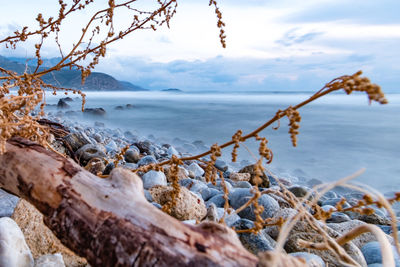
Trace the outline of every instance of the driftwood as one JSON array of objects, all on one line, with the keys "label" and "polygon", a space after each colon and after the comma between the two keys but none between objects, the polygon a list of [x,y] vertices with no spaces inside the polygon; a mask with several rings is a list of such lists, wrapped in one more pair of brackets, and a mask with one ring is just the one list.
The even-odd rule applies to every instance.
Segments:
[{"label": "driftwood", "polygon": [[65,245],[81,256],[85,257],[92,266],[232,266],[255,266],[259,262],[256,257],[244,249],[232,229],[212,223],[203,223],[197,226],[186,225],[165,214],[146,201],[143,192],[142,181],[138,176],[126,170],[117,168],[111,174],[109,178],[102,179],[91,174],[75,163],[32,142],[19,138],[12,138],[6,145],[7,152],[0,156],[0,187],[27,200],[38,208],[43,214],[45,223]]}]

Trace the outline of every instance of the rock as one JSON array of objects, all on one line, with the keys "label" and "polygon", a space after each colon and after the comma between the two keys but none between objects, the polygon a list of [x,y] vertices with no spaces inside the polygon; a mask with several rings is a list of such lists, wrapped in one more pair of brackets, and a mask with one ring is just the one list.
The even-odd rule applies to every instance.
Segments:
[{"label": "rock", "polygon": [[375,213],[368,215],[358,215],[356,218],[361,221],[372,224],[381,225],[391,225],[391,223],[390,219],[381,216]]},{"label": "rock", "polygon": [[149,189],[153,187],[153,186],[160,185],[165,186],[167,185],[167,181],[166,177],[163,172],[150,170],[142,176],[143,184],[144,189]]},{"label": "rock", "polygon": [[140,159],[137,163],[139,167],[142,166],[146,165],[153,164],[157,163],[157,161],[153,156],[149,155],[147,156],[145,156]]},{"label": "rock", "polygon": [[92,158],[87,164],[84,168],[93,174],[97,175],[97,173],[103,173],[106,167],[103,160],[99,158]]},{"label": "rock", "polygon": [[[361,248],[361,250],[368,265],[369,264],[377,264],[382,263],[382,260],[381,247],[379,242],[370,242],[366,244]],[[392,247],[392,251],[394,256],[395,264],[396,267],[400,267],[400,258],[395,247],[393,245]]]},{"label": "rock", "polygon": [[[181,187],[179,194],[176,199],[177,203],[171,210],[171,216],[172,216],[180,220],[202,220],[205,216],[207,214],[207,210],[203,200],[199,197],[194,194],[184,187]],[[153,186],[149,191],[155,201],[161,205],[163,205],[172,200],[170,194],[173,188],[169,186]]]},{"label": "rock", "polygon": [[173,155],[178,156],[179,156],[179,152],[172,146],[170,146],[167,151],[168,156],[170,159]]},{"label": "rock", "polygon": [[83,146],[91,143],[90,140],[85,133],[81,132],[74,132],[76,133],[71,133],[62,138],[71,148],[74,152],[76,151]]},{"label": "rock", "polygon": [[214,196],[221,193],[222,192],[218,190],[213,188],[207,188],[209,187],[202,189],[200,192],[201,195],[204,201],[206,201],[213,197]]},{"label": "rock", "polygon": [[252,186],[249,182],[245,181],[240,181],[236,183],[235,186],[237,188],[252,188]]},{"label": "rock", "polygon": [[86,266],[87,262],[84,258],[80,258],[67,248],[61,244],[61,243],[49,229],[44,224],[42,215],[38,210],[25,200],[20,200],[12,216],[23,232],[27,243],[30,248],[34,258],[39,258],[40,256],[48,254],[61,253],[63,257],[66,266]]},{"label": "rock", "polygon": [[8,217],[0,218],[0,266],[9,267],[28,267],[33,266],[34,262],[33,257],[29,248],[25,240],[23,233],[14,220]]},{"label": "rock", "polygon": [[50,254],[44,255],[35,260],[35,267],[65,267],[65,264],[63,259],[62,254],[58,253],[54,254]]},{"label": "rock", "polygon": [[[238,188],[229,194],[229,198],[230,204],[234,209],[238,209],[248,201],[253,195],[249,189],[245,188]],[[263,206],[264,210],[261,216],[264,219],[268,218],[272,218],[280,208],[278,202],[270,196],[264,194],[260,197],[258,201],[259,205]],[[256,219],[253,210],[253,205],[246,208],[239,213],[239,216],[253,221]]]},{"label": "rock", "polygon": [[104,142],[103,136],[98,133],[94,133],[92,137],[97,141],[95,142],[102,143]]},{"label": "rock", "polygon": [[214,165],[217,169],[223,172],[227,171],[228,170],[228,166],[225,161],[218,159],[217,159]]},{"label": "rock", "polygon": [[144,190],[144,194],[146,199],[147,199],[148,202],[153,202],[153,200],[152,196],[148,190]]},{"label": "rock", "polygon": [[[327,205],[336,206],[337,203],[341,201],[341,198],[331,198],[333,199],[328,199],[323,201],[322,203],[322,207],[323,206]],[[342,205],[343,208],[347,208],[351,206],[350,205],[347,201]]]},{"label": "rock", "polygon": [[[269,251],[273,250],[274,248],[273,244],[270,243],[268,239],[266,239],[264,235],[261,233],[256,234],[248,233],[238,233],[238,236],[242,244],[247,250],[256,255],[260,252]],[[245,219],[240,219],[233,224],[232,227],[237,230],[242,230],[249,229],[254,227],[254,223],[252,221]]]},{"label": "rock", "polygon": [[216,205],[214,203],[210,203],[210,204],[207,209],[207,213],[205,219],[206,220],[216,222],[218,222],[219,218],[218,219],[218,214]]},{"label": "rock", "polygon": [[216,195],[211,198],[206,202],[206,206],[210,206],[208,205],[213,204],[217,206],[215,207],[223,208],[225,204],[224,194],[219,194],[217,195]]},{"label": "rock", "polygon": [[13,195],[8,193],[1,189],[0,190],[0,217],[10,217],[14,211],[15,208],[19,200],[19,198]]},{"label": "rock", "polygon": [[[223,184],[221,180],[217,180],[215,185],[210,182],[206,185],[210,188],[218,189],[220,191],[224,192],[224,188]],[[225,186],[227,190],[229,193],[234,191],[234,189],[233,187],[229,182],[225,181]]]},{"label": "rock", "polygon": [[152,147],[152,143],[149,141],[148,140],[144,141],[136,142],[134,145],[139,149],[140,153],[142,153],[148,155],[153,155],[153,152],[151,148]]},{"label": "rock", "polygon": [[106,151],[108,153],[112,151],[118,151],[119,149],[117,145],[114,140],[111,140],[111,141],[106,144],[108,145],[105,145]]},{"label": "rock", "polygon": [[106,155],[103,149],[100,145],[87,144],[77,150],[75,154],[78,159],[83,166],[85,166],[91,159],[95,158],[99,158],[101,159],[106,157]]},{"label": "rock", "polygon": [[301,198],[305,197],[308,193],[309,189],[303,186],[292,186],[288,188],[289,191],[293,193],[296,197]]},{"label": "rock", "polygon": [[196,163],[192,163],[188,166],[187,170],[190,171],[192,171],[195,176],[201,176],[203,175],[205,171]]},{"label": "rock", "polygon": [[326,266],[323,260],[318,256],[317,255],[305,252],[297,252],[293,253],[290,253],[289,255],[300,258],[304,259],[309,267],[324,267]]},{"label": "rock", "polygon": [[327,220],[328,223],[340,223],[344,222],[351,221],[351,218],[347,215],[341,212],[334,212],[330,215],[332,216],[328,219]]},{"label": "rock", "polygon": [[84,114],[86,114],[96,116],[104,116],[106,115],[106,111],[102,108],[85,108],[84,110]]},{"label": "rock", "polygon": [[[298,243],[298,239],[315,242],[321,242],[325,239],[310,225],[308,221],[297,221],[290,232],[284,246],[286,253],[299,252],[308,252],[319,256],[330,266],[342,266],[333,253],[327,250],[318,250],[303,248]],[[342,246],[351,257],[362,266],[366,266],[364,258],[360,250],[351,242],[350,242]],[[275,214],[274,218],[282,218],[286,220],[292,220],[292,217],[298,214],[296,210],[289,208],[280,210]],[[267,227],[263,230],[276,240],[280,232],[279,227],[275,226]],[[341,235],[329,227],[325,227],[328,235],[335,239]],[[324,227],[324,226],[321,222],[319,226]]]},{"label": "rock", "polygon": [[[187,179],[189,174],[187,170],[180,166],[178,166],[178,180]],[[170,166],[166,166],[168,167],[164,167],[164,174],[166,175],[167,179],[168,182],[172,182],[173,179],[172,178],[170,172]]]},{"label": "rock", "polygon": [[151,204],[157,208],[160,209],[162,209],[162,206],[156,202],[152,202]]},{"label": "rock", "polygon": [[65,102],[73,102],[73,99],[70,97],[65,97],[60,99],[63,100]]},{"label": "rock", "polygon": [[134,163],[125,163],[121,166],[124,168],[130,170],[134,170],[138,168],[138,165]]},{"label": "rock", "polygon": [[103,175],[109,175],[111,172],[115,167],[114,163],[112,162],[111,162],[107,164],[103,172]]},{"label": "rock", "polygon": [[140,159],[140,154],[139,149],[134,146],[132,146],[125,152],[124,157],[126,162],[131,163],[137,163]]},{"label": "rock", "polygon": [[118,110],[123,110],[124,109],[123,106],[117,105],[119,106],[117,106],[113,109]]},{"label": "rock", "polygon": [[[350,231],[359,226],[364,225],[367,223],[357,220],[352,220],[347,222],[339,223],[328,223],[327,226],[342,235]],[[358,248],[362,248],[365,244],[370,242],[377,241],[375,235],[369,232],[361,235],[360,235],[352,240],[352,243],[358,247]],[[387,237],[390,243],[393,243],[393,239],[392,237],[387,235]]]},{"label": "rock", "polygon": [[234,181],[236,182],[243,181],[248,182],[250,179],[251,175],[248,173],[230,173],[229,178]]},{"label": "rock", "polygon": [[134,107],[135,106],[131,104],[127,104],[124,106],[128,109],[133,109]]},{"label": "rock", "polygon": [[65,109],[70,108],[70,105],[66,103],[63,99],[60,99],[57,104],[57,108],[60,109]]},{"label": "rock", "polygon": [[[254,165],[249,165],[239,170],[239,173],[249,173],[250,175],[250,182],[252,185],[256,185],[255,181],[253,179],[255,178]],[[262,181],[260,185],[258,186],[268,188],[270,185],[269,179],[267,175],[264,172],[263,175],[260,177]]]},{"label": "rock", "polygon": [[[230,208],[227,210],[231,213],[225,212],[224,208],[217,208],[218,217],[218,221],[219,220],[224,217],[224,221],[228,227],[230,227],[237,221],[241,219],[239,215],[238,216],[232,208]],[[225,214],[225,218],[224,216]]]}]

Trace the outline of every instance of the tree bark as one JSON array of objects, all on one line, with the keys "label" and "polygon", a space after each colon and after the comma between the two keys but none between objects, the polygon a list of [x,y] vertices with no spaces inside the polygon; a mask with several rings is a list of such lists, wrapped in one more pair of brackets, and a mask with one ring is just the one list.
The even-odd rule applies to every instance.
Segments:
[{"label": "tree bark", "polygon": [[197,226],[186,225],[157,209],[144,198],[142,180],[130,171],[118,168],[114,169],[109,178],[103,179],[93,175],[72,161],[45,149],[35,143],[17,137],[9,140],[6,146],[7,152],[0,156],[0,187],[27,200],[38,208],[44,214],[44,222],[64,244],[79,255],[85,257],[92,266],[255,266],[259,262],[256,257],[243,248],[234,231],[224,226],[211,223],[203,223]]}]

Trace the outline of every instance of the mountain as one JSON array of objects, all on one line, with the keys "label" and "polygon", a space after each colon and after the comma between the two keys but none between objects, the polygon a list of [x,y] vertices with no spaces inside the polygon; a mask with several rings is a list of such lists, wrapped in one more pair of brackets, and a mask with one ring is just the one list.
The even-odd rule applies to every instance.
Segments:
[{"label": "mountain", "polygon": [[[149,90],[125,81],[120,81],[107,74],[99,72],[92,72],[90,76],[86,78],[85,84],[81,85],[81,72],[73,69],[63,69],[45,75],[42,77],[43,81],[50,84],[68,88],[81,89],[85,91],[145,91]],[[20,58],[7,58],[0,55],[0,67],[5,69],[14,71],[18,73],[23,73],[27,67],[28,72],[36,69],[32,65],[36,63],[35,60],[28,61],[28,65],[26,65],[27,60]],[[55,58],[44,60],[44,66],[48,67],[57,63],[59,59]],[[42,66],[40,69],[44,69]]]}]

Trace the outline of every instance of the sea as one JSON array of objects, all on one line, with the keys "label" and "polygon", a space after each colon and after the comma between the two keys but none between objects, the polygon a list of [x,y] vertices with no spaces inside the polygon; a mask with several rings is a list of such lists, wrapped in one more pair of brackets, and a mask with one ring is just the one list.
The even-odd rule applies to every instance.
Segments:
[{"label": "sea", "polygon": [[[279,129],[275,130],[276,123],[259,134],[268,138],[268,146],[274,153],[273,161],[266,167],[278,176],[295,182],[316,179],[326,182],[334,181],[353,174],[362,169],[366,170],[354,180],[384,192],[400,191],[400,94],[388,94],[389,105],[369,104],[366,94],[355,94],[350,95],[340,94],[333,94],[325,96],[300,109],[301,120],[298,138],[297,147],[293,147],[288,132],[288,119],[281,119]],[[129,130],[139,135],[143,139],[150,138],[162,143],[171,143],[179,139],[189,143],[201,140],[208,146],[216,143],[222,144],[231,139],[233,134],[240,128],[245,135],[255,129],[273,117],[278,110],[293,106],[310,97],[312,93],[242,92],[235,93],[207,92],[157,92],[153,91],[139,92],[87,92],[85,108],[105,108],[106,116],[90,117],[79,113],[81,102],[75,95],[68,95],[74,99],[69,110],[77,111],[75,115],[63,115],[64,120],[73,120],[92,126],[95,121],[104,123],[105,127],[113,129]],[[258,145],[254,140],[250,140],[239,148],[239,162],[256,162],[258,153]],[[46,97],[47,106],[46,110],[54,113],[59,111],[54,106],[64,94],[54,96],[49,92]],[[223,160],[229,163],[231,159],[231,147],[223,150]],[[134,106],[130,109],[116,110],[116,106],[126,106],[128,103]],[[232,164],[233,169],[239,165]]]}]

